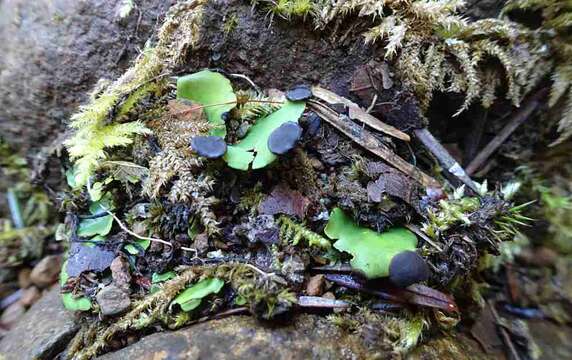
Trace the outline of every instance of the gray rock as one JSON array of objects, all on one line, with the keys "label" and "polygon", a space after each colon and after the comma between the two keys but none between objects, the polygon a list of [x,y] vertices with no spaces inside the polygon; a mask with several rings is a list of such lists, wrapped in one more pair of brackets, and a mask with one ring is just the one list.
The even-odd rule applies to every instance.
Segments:
[{"label": "gray rock", "polygon": [[246,359],[250,360],[267,359],[358,359],[365,358],[367,353],[376,353],[373,349],[369,351],[364,344],[353,334],[347,334],[339,328],[323,318],[310,315],[296,316],[295,322],[289,325],[271,327],[257,321],[251,317],[237,316],[203,323],[178,331],[153,334],[124,349],[98,357],[102,360],[147,359],[168,359],[172,360],[183,359]]},{"label": "gray rock", "polygon": [[110,316],[119,314],[128,309],[131,303],[129,293],[123,289],[115,285],[112,284],[107,286],[100,290],[96,296],[97,303],[99,304],[102,315],[106,316]]},{"label": "gray rock", "polygon": [[[0,136],[21,154],[36,154],[38,150],[54,143],[60,143],[66,123],[79,105],[88,101],[88,94],[100,79],[114,80],[124,72],[141,50],[151,34],[161,22],[167,10],[177,0],[155,0],[135,1],[136,6],[125,19],[116,15],[121,1],[108,0],[79,1],[75,0],[0,0],[0,85]],[[57,189],[60,183],[59,161],[55,160],[43,166],[51,173],[48,179],[52,188]],[[9,177],[0,177],[0,214],[6,207],[4,192],[10,186]]]},{"label": "gray rock", "polygon": [[25,306],[19,301],[14,303],[9,306],[4,310],[0,318],[0,322],[4,327],[12,328],[21,318],[25,312]]},{"label": "gray rock", "polygon": [[102,78],[113,80],[128,67],[154,29],[157,21],[175,1],[171,0],[150,0],[139,2],[126,18],[120,19],[117,12],[120,1],[110,0],[82,1],[71,0],[9,0],[0,2],[0,82],[0,134],[8,141],[17,145],[19,149],[26,151],[31,147],[38,148],[54,140],[54,134],[63,129],[63,125],[77,106],[87,100],[87,92]]},{"label": "gray rock", "polygon": [[78,329],[71,312],[65,310],[62,304],[59,292],[59,288],[55,287],[45,295],[19,320],[17,324],[0,342],[0,358],[7,360],[46,359],[53,359],[58,353],[62,351]]}]

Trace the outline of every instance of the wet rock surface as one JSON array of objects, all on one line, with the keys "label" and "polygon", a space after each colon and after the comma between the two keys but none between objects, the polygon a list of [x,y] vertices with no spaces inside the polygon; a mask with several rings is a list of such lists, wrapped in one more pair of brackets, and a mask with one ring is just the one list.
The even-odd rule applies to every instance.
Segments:
[{"label": "wet rock surface", "polygon": [[19,319],[16,325],[0,342],[0,357],[6,360],[47,359],[53,359],[58,353],[62,351],[78,329],[72,313],[64,309],[59,293],[59,288],[56,287],[43,296],[23,317]]},{"label": "wet rock surface", "polygon": [[[379,347],[379,341],[364,335],[345,331],[320,315],[296,315],[289,324],[271,324],[258,321],[248,316],[235,316],[194,325],[180,330],[152,334],[122,349],[97,357],[104,360],[143,359],[250,359],[347,359],[390,358],[391,354]],[[16,359],[52,359],[63,351],[77,330],[73,314],[62,307],[58,288],[54,288],[29,310],[12,330],[0,341],[0,356],[7,360]],[[404,358],[408,359],[506,359],[502,346],[484,352],[479,343],[467,335],[452,333],[446,336],[436,335],[425,338],[422,344]],[[527,321],[533,338],[542,352],[542,359],[567,359],[572,353],[568,340],[571,329],[546,321]]]}]

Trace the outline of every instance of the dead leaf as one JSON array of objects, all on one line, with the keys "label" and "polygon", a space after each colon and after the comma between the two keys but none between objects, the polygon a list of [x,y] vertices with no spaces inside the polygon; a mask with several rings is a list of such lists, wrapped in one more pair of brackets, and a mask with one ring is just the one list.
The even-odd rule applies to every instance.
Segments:
[{"label": "dead leaf", "polygon": [[399,172],[393,169],[389,168],[389,170],[380,175],[377,180],[368,183],[367,188],[368,200],[372,202],[382,202],[383,194],[385,194],[399,198],[407,203],[417,210],[418,208],[418,203],[417,188],[416,184],[412,182],[410,178]]},{"label": "dead leaf", "polygon": [[195,104],[188,101],[184,102],[176,100],[170,100],[167,105],[170,115],[177,117],[177,118],[192,121],[200,121],[204,119],[204,113],[203,106],[199,104]]},{"label": "dead leaf", "polygon": [[82,273],[88,271],[100,272],[105,270],[108,268],[115,257],[115,253],[100,246],[89,246],[73,242],[68,253],[68,260],[66,270],[70,277],[74,277],[78,276]]},{"label": "dead leaf", "polygon": [[310,203],[310,201],[299,192],[291,189],[283,185],[277,185],[272,192],[272,193],[263,200],[258,209],[260,214],[269,215],[284,214],[304,218],[305,214]]},{"label": "dead leaf", "polygon": [[357,280],[354,276],[347,274],[325,274],[327,280],[342,286],[378,296],[390,303],[403,303],[439,309],[449,313],[454,312],[460,312],[453,298],[439,291],[423,285],[415,284],[403,289],[391,287],[383,288],[378,287],[374,288],[370,287],[362,281]]},{"label": "dead leaf", "polygon": [[407,289],[398,290],[399,297],[406,299],[408,303],[423,306],[440,309],[449,312],[459,312],[457,305],[452,297],[432,288],[419,284],[415,284],[405,288]]}]

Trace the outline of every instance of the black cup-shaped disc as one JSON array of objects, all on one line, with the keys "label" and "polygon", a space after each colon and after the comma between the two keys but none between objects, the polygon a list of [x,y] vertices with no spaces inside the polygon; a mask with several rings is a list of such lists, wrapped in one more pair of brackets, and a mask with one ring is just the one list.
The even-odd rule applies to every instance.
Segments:
[{"label": "black cup-shaped disc", "polygon": [[196,136],[191,139],[191,148],[195,151],[201,156],[211,159],[220,158],[225,154],[227,150],[227,146],[223,138],[216,136]]},{"label": "black cup-shaped disc", "polygon": [[425,281],[429,278],[430,272],[428,266],[422,257],[414,251],[404,251],[394,256],[390,262],[389,273],[390,282],[399,287],[405,287],[420,282]]},{"label": "black cup-shaped disc", "polygon": [[306,100],[312,97],[312,92],[309,86],[303,85],[299,85],[287,91],[285,95],[288,100],[293,101],[301,101]]},{"label": "black cup-shaped disc", "polygon": [[275,154],[280,155],[284,154],[295,147],[296,143],[300,138],[302,133],[301,127],[295,122],[286,122],[274,130],[269,137],[267,145],[270,151]]}]

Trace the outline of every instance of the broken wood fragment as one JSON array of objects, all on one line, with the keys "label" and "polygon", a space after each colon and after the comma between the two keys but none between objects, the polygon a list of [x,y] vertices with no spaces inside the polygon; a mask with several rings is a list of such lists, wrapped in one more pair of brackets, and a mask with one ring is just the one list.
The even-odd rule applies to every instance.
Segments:
[{"label": "broken wood fragment", "polygon": [[426,187],[430,187],[441,188],[440,183],[411,164],[402,159],[372,134],[348,119],[348,117],[339,114],[325,105],[311,99],[308,103],[310,109],[327,122],[343,133],[355,142],[367,150],[376,155],[394,167]]},{"label": "broken wood fragment", "polygon": [[478,193],[478,189],[476,185],[461,166],[429,131],[427,128],[413,130],[415,134],[420,141],[438,160],[445,169],[452,175],[458,179],[469,188]]},{"label": "broken wood fragment", "polygon": [[350,303],[342,300],[331,299],[323,297],[313,296],[300,296],[297,301],[297,305],[301,307],[310,308],[346,308],[350,307]]},{"label": "broken wood fragment", "polygon": [[404,141],[410,142],[410,137],[409,135],[390,125],[383,122],[362,109],[356,104],[350,100],[340,96],[326,89],[315,86],[312,89],[313,96],[330,104],[337,104],[341,103],[347,106],[350,119],[359,121],[367,125],[376,130]]}]

